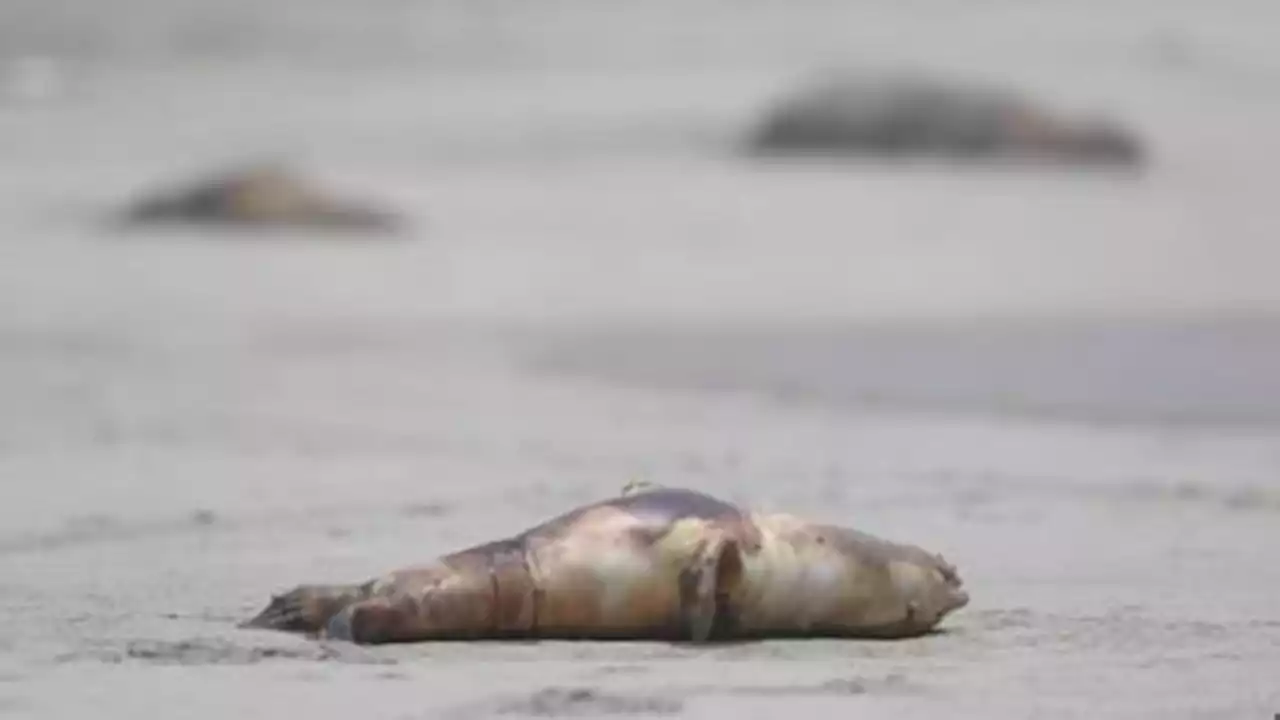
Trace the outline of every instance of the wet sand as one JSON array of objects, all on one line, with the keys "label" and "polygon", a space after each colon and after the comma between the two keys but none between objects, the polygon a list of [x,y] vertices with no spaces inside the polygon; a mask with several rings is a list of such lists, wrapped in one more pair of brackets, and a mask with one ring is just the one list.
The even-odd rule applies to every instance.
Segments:
[{"label": "wet sand", "polygon": [[[1280,466],[1280,298],[1272,178],[1280,150],[1280,61],[1263,29],[1276,13],[1266,4],[1126,3],[1105,13],[1053,2],[1031,12],[995,4],[955,17],[941,4],[729,8],[696,3],[678,24],[671,3],[628,5],[622,16],[576,2],[482,19],[445,2],[423,9],[337,2],[312,15],[285,1],[226,8],[210,34],[178,32],[202,14],[184,4],[83,30],[56,12],[4,16],[19,48],[68,56],[63,95],[9,94],[0,109],[0,218],[0,712],[13,717],[612,717],[1268,717],[1279,710]],[[902,642],[767,642],[712,648],[610,643],[447,644],[365,649],[234,628],[275,592],[297,583],[354,580],[519,530],[576,504],[613,494],[635,476],[710,490],[738,502],[805,513],[939,550],[958,566],[974,599],[934,636]],[[1106,103],[1133,118],[1156,140],[1158,163],[1140,176],[912,166],[751,166],[728,152],[735,131],[792,73],[832,59],[898,59],[997,71],[1059,98]],[[263,148],[296,152],[328,179],[400,205],[417,224],[409,243],[245,241],[180,230],[126,238],[100,227],[97,212],[162,175]]]}]

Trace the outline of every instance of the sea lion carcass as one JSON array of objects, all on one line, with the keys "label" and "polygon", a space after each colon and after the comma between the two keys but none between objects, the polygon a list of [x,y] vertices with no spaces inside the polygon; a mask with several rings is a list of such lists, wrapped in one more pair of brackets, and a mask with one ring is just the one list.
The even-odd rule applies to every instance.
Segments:
[{"label": "sea lion carcass", "polygon": [[127,227],[174,223],[243,228],[289,228],[311,230],[389,232],[403,228],[404,219],[390,209],[376,206],[366,201],[343,197],[321,188],[303,178],[300,174],[278,163],[263,162],[243,166],[146,196],[126,206],[117,216],[118,223]]},{"label": "sea lion carcass", "polygon": [[1085,165],[1141,167],[1148,153],[1137,134],[1114,119],[1097,116],[1072,116],[1020,92],[998,84],[961,80],[917,72],[878,73],[842,70],[825,73],[776,102],[747,138],[747,149],[756,155],[808,155],[929,156],[968,160],[1006,158]]},{"label": "sea lion carcass", "polygon": [[359,585],[304,585],[279,596],[244,626],[314,633],[319,636],[367,644],[458,639],[644,639],[699,642],[781,636],[906,637],[926,632],[969,600],[954,569],[941,558],[914,547],[894,544],[844,528],[812,524],[790,515],[752,513],[705,494],[686,489],[633,485],[616,497],[576,509],[515,536],[446,555],[432,564],[400,570]]}]

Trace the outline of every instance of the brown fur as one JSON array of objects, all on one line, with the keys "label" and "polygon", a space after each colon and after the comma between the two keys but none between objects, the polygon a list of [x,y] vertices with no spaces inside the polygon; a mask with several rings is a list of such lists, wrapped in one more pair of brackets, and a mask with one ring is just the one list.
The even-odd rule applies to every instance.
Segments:
[{"label": "brown fur", "polygon": [[812,523],[787,515],[753,515],[714,498],[688,490],[632,485],[622,496],[576,509],[516,536],[449,554],[431,564],[400,570],[359,586],[303,586],[277,598],[246,626],[299,631],[363,643],[495,638],[722,640],[747,637],[790,636],[903,637],[926,632],[968,600],[953,566],[919,548],[891,543],[846,528]]},{"label": "brown fur", "polygon": [[352,200],[340,198],[316,188],[285,168],[272,164],[263,164],[243,168],[144,198],[125,209],[121,219],[126,225],[137,225],[174,222],[241,227],[290,227],[302,229],[389,231],[397,228],[403,223],[396,214],[388,210]]}]

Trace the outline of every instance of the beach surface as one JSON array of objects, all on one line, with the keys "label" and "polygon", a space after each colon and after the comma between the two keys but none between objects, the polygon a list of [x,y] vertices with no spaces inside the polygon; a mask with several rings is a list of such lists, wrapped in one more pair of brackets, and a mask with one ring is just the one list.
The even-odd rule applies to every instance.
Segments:
[{"label": "beach surface", "polygon": [[[204,2],[19,0],[0,8],[0,661],[0,715],[18,718],[473,718],[500,717],[1269,718],[1280,709],[1280,290],[1274,179],[1280,156],[1280,5],[1266,2],[698,2],[291,0]],[[901,642],[767,642],[704,649],[641,643],[491,643],[362,648],[235,628],[277,592],[302,582],[351,582],[521,530],[576,505],[613,495],[634,478],[707,490],[744,505],[806,514],[939,551],[958,566],[973,600],[932,636]],[[923,67],[1013,83],[1066,108],[1101,108],[1130,120],[1152,143],[1153,163],[1138,173],[904,163],[753,163],[735,145],[768,104],[815,69],[840,64]],[[409,237],[385,240],[167,229],[131,234],[108,223],[110,210],[147,189],[260,153],[292,159],[336,188],[394,203],[413,222]]]}]

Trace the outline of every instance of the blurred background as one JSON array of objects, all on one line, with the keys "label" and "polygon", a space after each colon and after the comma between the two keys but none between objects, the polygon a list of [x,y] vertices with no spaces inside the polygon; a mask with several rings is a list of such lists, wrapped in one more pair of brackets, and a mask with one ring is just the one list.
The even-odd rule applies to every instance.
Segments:
[{"label": "blurred background", "polygon": [[[332,718],[379,701],[379,717],[435,717],[437,712],[603,714],[621,707],[690,717],[770,713],[935,715],[1247,716],[1280,710],[1280,617],[1275,609],[1280,471],[1280,225],[1274,187],[1280,155],[1280,5],[1266,0],[937,0],[830,2],[787,0],[309,0],[3,0],[0,4],[0,578],[0,707],[28,717],[141,716],[174,702],[200,717],[251,716],[272,705]],[[304,581],[349,581],[519,530],[571,505],[610,495],[635,476],[710,490],[736,501],[812,514],[939,550],[959,566],[974,597],[950,634],[900,646],[829,644],[722,650],[519,648],[386,651],[374,667],[231,626],[274,591]],[[156,664],[190,669],[156,684]]]}]

